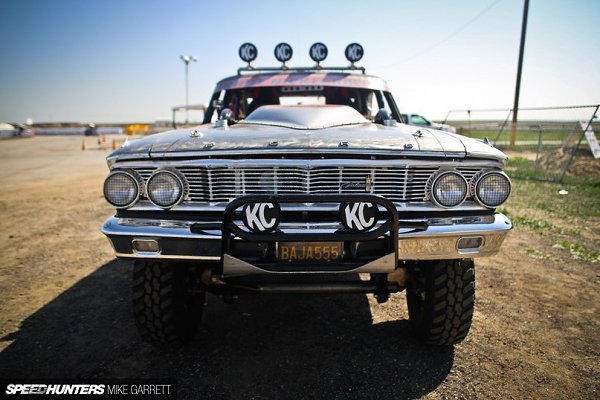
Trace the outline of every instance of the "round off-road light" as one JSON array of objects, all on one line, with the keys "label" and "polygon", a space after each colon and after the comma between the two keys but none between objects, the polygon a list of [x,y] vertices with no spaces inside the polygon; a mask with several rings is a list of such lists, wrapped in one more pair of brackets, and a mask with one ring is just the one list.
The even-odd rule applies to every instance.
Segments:
[{"label": "round off-road light", "polygon": [[377,224],[379,212],[377,204],[369,202],[351,202],[349,203],[341,203],[340,206],[339,212],[342,223],[347,229],[357,232],[365,232],[371,230]]},{"label": "round off-road light", "polygon": [[293,52],[293,51],[292,47],[288,44],[284,42],[277,44],[274,50],[274,54],[276,59],[281,62],[284,63],[288,61],[292,58]]},{"label": "round off-road light", "polygon": [[454,207],[459,205],[464,202],[468,194],[468,184],[465,178],[460,173],[448,171],[441,174],[436,177],[433,182],[431,192],[431,196],[435,203],[443,207]]},{"label": "round off-road light", "polygon": [[477,200],[483,205],[487,207],[494,208],[505,202],[508,198],[511,192],[511,183],[508,177],[502,172],[493,171],[493,172],[484,173],[478,180],[475,187],[475,195]]},{"label": "round off-road light", "polygon": [[139,199],[141,193],[140,186],[140,179],[134,171],[122,170],[113,170],[105,180],[103,190],[106,200],[112,205],[118,208],[127,208],[131,206]]},{"label": "round off-road light", "polygon": [[345,51],[345,55],[348,61],[352,62],[353,63],[357,62],[361,60],[364,54],[364,50],[362,46],[360,44],[356,43],[351,43],[346,47]]},{"label": "round off-road light", "polygon": [[241,45],[238,51],[240,58],[244,61],[249,63],[255,60],[257,56],[257,49],[255,45],[251,43],[246,42]]},{"label": "round off-road light", "polygon": [[266,232],[270,232],[276,229],[280,222],[281,218],[281,210],[278,203],[248,203],[243,207],[242,214],[242,222],[249,230],[260,233]]},{"label": "round off-road light", "polygon": [[323,61],[327,58],[328,54],[328,50],[325,44],[324,44],[320,42],[316,42],[310,47],[309,51],[309,55],[313,61],[319,63]]},{"label": "round off-road light", "polygon": [[178,204],[184,198],[186,186],[184,183],[185,178],[181,174],[176,171],[168,170],[157,170],[150,177],[146,185],[146,192],[149,199],[152,203],[162,208],[170,208]]}]

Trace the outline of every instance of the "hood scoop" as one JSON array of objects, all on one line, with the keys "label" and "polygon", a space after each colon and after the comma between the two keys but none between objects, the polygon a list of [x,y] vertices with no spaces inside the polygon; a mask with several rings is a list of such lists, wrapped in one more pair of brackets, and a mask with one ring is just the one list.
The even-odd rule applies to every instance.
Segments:
[{"label": "hood scoop", "polygon": [[371,123],[357,111],[353,107],[341,105],[292,106],[268,105],[259,108],[253,112],[244,120],[238,124],[279,126],[287,128],[309,130],[322,129],[341,126]]}]

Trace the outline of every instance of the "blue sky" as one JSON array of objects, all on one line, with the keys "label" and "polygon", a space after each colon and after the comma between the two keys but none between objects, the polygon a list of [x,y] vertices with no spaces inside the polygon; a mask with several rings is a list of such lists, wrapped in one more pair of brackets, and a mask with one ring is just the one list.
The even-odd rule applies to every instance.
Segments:
[{"label": "blue sky", "polygon": [[[361,63],[370,73],[387,79],[401,109],[424,113],[433,118],[443,118],[449,108],[512,107],[523,0],[387,1],[215,1],[59,0],[0,0],[0,55],[0,121],[22,122],[30,116],[35,121],[151,121],[170,118],[170,107],[184,103],[184,69],[179,54],[198,55],[199,62],[190,66],[190,103],[206,103],[217,80],[234,73],[242,64],[237,55],[238,46],[246,40],[255,43],[259,51],[257,66],[274,66],[273,47],[281,40],[290,43],[295,50],[291,65],[311,65],[307,50],[314,41],[324,42],[330,50],[327,65],[346,65],[342,49],[355,40],[365,47],[365,55]],[[597,47],[600,36],[600,1],[570,0],[531,0],[521,95],[521,106],[537,106],[600,103],[600,52]]]}]

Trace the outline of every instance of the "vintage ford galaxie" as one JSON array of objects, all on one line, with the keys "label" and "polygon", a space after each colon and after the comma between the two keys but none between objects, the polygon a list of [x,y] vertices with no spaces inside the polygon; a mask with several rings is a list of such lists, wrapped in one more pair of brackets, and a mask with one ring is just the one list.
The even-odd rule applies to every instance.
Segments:
[{"label": "vintage ford galaxie", "polygon": [[496,209],[510,196],[511,184],[503,169],[507,157],[488,143],[443,131],[406,125],[385,80],[365,74],[363,68],[325,68],[318,65],[313,68],[241,68],[237,75],[218,81],[202,125],[175,130],[132,141],[108,157],[110,172],[104,184],[104,195],[117,212],[103,224],[102,232],[109,238],[117,257],[134,260],[133,301],[135,322],[143,338],[159,346],[189,341],[197,329],[207,291],[221,296],[227,301],[245,293],[372,293],[379,302],[386,302],[391,294],[406,290],[410,324],[418,338],[428,344],[451,345],[465,339],[472,321],[475,292],[474,258],[495,255],[513,224]]}]

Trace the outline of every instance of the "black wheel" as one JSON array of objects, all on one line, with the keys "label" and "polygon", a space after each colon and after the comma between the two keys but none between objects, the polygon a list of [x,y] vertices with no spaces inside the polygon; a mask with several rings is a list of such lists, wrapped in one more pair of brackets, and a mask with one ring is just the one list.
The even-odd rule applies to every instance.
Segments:
[{"label": "black wheel", "polygon": [[471,325],[474,307],[475,293],[475,285],[474,264],[472,260],[446,260],[427,262],[420,262],[409,268],[411,274],[410,285],[406,292],[409,315],[409,322],[418,338],[425,343],[435,345],[451,345],[461,342],[467,335]]},{"label": "black wheel", "polygon": [[133,276],[133,309],[136,326],[143,339],[158,347],[164,347],[182,344],[192,339],[196,331],[201,318],[205,297],[205,293],[200,283],[198,274],[195,269],[185,264],[153,262],[135,262]]}]

